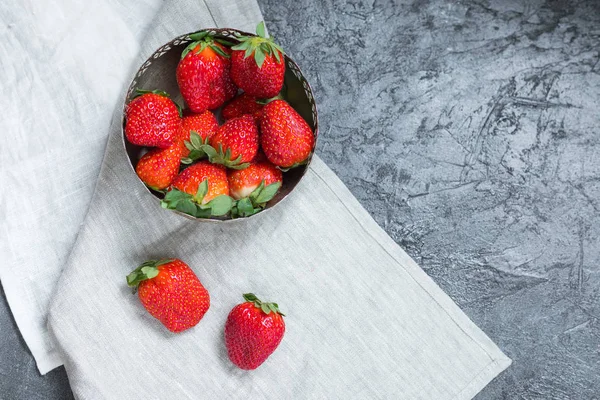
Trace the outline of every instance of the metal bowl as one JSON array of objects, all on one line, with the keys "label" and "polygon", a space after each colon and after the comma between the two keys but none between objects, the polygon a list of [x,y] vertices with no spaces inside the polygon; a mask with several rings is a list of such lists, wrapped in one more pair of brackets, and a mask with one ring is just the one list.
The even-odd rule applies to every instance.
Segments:
[{"label": "metal bowl", "polygon": [[[157,49],[141,66],[138,70],[128,89],[126,98],[123,106],[122,129],[123,146],[129,158],[132,171],[135,175],[135,167],[138,161],[148,148],[134,145],[128,142],[125,136],[125,117],[127,104],[135,97],[135,89],[161,90],[170,94],[172,100],[181,105],[185,105],[178,86],[175,72],[182,52],[191,41],[189,33],[178,37]],[[297,65],[292,59],[285,55],[286,68],[283,93],[285,99],[305,120],[313,131],[315,138],[315,147],[318,136],[318,118],[316,105],[310,86]],[[279,192],[272,200],[268,202],[264,210],[254,215],[259,215],[274,207],[290,194],[305,174],[314,153],[314,149],[309,156],[306,164],[283,173],[283,183]],[[212,35],[237,43],[236,37],[238,34],[255,36],[246,32],[227,28],[223,29],[205,29],[197,32],[207,31]],[[174,210],[169,210],[192,220],[217,222],[238,221],[246,218],[240,218],[233,219],[229,217],[197,218]],[[160,209],[160,201],[165,194],[149,189],[140,179],[139,181],[148,193],[156,199],[156,204]],[[220,110],[216,114],[220,120]]]}]

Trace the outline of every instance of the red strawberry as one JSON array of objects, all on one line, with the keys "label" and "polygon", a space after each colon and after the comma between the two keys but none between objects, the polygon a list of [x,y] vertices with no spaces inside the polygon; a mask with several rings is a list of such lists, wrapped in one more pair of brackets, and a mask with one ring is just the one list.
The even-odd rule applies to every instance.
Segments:
[{"label": "red strawberry", "polygon": [[261,146],[267,158],[274,164],[280,167],[289,168],[302,164],[309,156],[313,149],[315,141],[313,133],[310,127],[302,117],[284,100],[275,100],[268,103],[263,109],[261,121]]},{"label": "red strawberry", "polygon": [[134,99],[127,105],[125,133],[128,141],[135,145],[167,148],[174,142],[180,125],[180,119],[179,110],[176,104],[168,98],[168,94],[158,91],[151,91],[137,90],[139,96]]},{"label": "red strawberry", "polygon": [[225,326],[225,342],[230,360],[241,369],[249,370],[256,369],[273,353],[281,341],[285,331],[285,323],[276,303],[262,303],[253,293],[244,294],[244,299],[248,301],[233,308],[228,317]]},{"label": "red strawberry", "polygon": [[247,114],[251,114],[258,118],[261,114],[260,110],[261,111],[264,105],[257,103],[257,98],[249,95],[245,93],[242,93],[226,105],[222,110],[221,114],[223,118],[227,120],[235,118]]},{"label": "red strawberry", "polygon": [[191,110],[196,113],[201,113],[208,109],[214,109],[219,107],[236,94],[237,90],[231,79],[230,72],[230,50],[218,42],[218,40],[209,36],[207,32],[201,32],[189,36],[194,40],[182,53],[182,58],[176,69],[176,78],[182,95]]},{"label": "red strawberry", "polygon": [[156,318],[170,331],[177,333],[195,326],[202,318],[209,308],[210,304],[209,294],[189,266],[180,260],[176,259],[154,261],[146,261],[126,277],[128,285],[137,289],[139,298],[143,305],[150,314]]},{"label": "red strawberry", "polygon": [[176,176],[172,183],[172,188],[167,193],[161,202],[162,208],[174,209],[198,218],[207,218],[215,216],[222,216],[228,214],[232,208],[233,204],[233,200],[229,195],[229,188],[227,178],[226,169],[222,166],[213,164],[207,161],[202,161],[189,167]]},{"label": "red strawberry", "polygon": [[136,172],[139,177],[146,185],[155,190],[161,190],[168,187],[179,171],[181,155],[184,147],[179,140],[166,149],[153,149],[141,157],[136,167]]},{"label": "red strawberry", "polygon": [[[208,110],[201,114],[194,114],[184,117],[182,120],[179,137],[183,144],[186,142],[184,141],[190,141],[190,132],[192,131],[196,132],[204,144],[216,130],[219,126],[216,118],[214,114]],[[188,157],[191,149],[183,145],[181,157]],[[193,151],[194,146],[190,146]]]},{"label": "red strawberry", "polygon": [[238,200],[232,208],[232,217],[248,217],[264,209],[266,205],[278,192],[282,184],[282,172],[272,164],[266,160],[261,162],[253,162],[246,168],[242,170],[230,170],[228,174],[229,185],[231,194],[234,199]]},{"label": "red strawberry", "polygon": [[190,131],[195,131],[203,139],[209,139],[219,126],[215,116],[212,112],[208,110],[200,114],[194,114],[186,116],[182,119],[181,130],[181,134],[184,140],[189,140]]},{"label": "red strawberry", "polygon": [[241,42],[237,45],[232,47],[231,60],[231,75],[234,83],[246,93],[251,96],[259,98],[270,98],[276,96],[281,90],[284,82],[285,66],[284,54],[282,48],[278,45],[274,43],[273,38],[266,38],[264,24],[262,21],[257,28],[257,36],[243,36],[236,38]]},{"label": "red strawberry", "polygon": [[229,195],[229,189],[226,171],[224,167],[210,163],[206,161],[202,161],[187,168],[177,175],[173,181],[172,186],[177,189],[193,196],[197,194],[200,184],[207,179],[209,187],[200,202],[201,204],[205,204],[209,202],[214,198],[220,195]]},{"label": "red strawberry", "polygon": [[278,182],[280,187],[282,180],[282,172],[272,164],[268,162],[254,163],[242,170],[230,170],[228,173],[228,178],[231,197],[237,200],[250,196],[251,193],[260,186],[261,182],[263,182],[265,187]]},{"label": "red strawberry", "polygon": [[249,162],[256,156],[259,148],[259,135],[257,126],[254,119],[251,115],[243,115],[243,116],[229,120],[216,131],[209,140],[210,146],[203,146],[204,151],[208,154],[210,162],[226,165],[227,167],[239,169],[247,167]]}]

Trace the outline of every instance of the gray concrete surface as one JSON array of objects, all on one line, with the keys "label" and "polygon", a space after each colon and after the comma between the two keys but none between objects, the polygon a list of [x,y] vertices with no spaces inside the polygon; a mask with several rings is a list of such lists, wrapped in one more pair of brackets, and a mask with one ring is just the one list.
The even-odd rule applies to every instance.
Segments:
[{"label": "gray concrete surface", "polygon": [[[421,266],[514,361],[513,365],[478,395],[477,399],[600,399],[600,217],[600,112],[600,1],[462,1],[418,0],[413,2],[379,1],[323,1],[261,0],[261,6],[270,30],[309,77],[318,101],[322,131],[318,151],[372,215]],[[60,369],[40,378],[2,299],[0,310],[0,399],[69,399],[67,375]]]}]

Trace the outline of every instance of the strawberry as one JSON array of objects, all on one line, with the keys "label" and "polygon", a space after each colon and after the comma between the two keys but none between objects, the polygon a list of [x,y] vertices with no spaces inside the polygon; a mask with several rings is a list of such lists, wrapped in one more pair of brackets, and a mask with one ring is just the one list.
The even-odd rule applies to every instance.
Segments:
[{"label": "strawberry", "polygon": [[257,126],[254,119],[251,115],[245,115],[226,121],[209,139],[210,145],[202,146],[209,158],[210,162],[224,165],[230,168],[241,169],[246,168],[258,152],[259,146],[259,135]]},{"label": "strawberry", "polygon": [[226,214],[230,211],[234,201],[229,196],[229,189],[226,171],[224,167],[213,164],[207,161],[202,161],[194,164],[184,170],[173,180],[171,189],[165,196],[161,203],[163,208],[174,209],[199,218],[205,218],[213,216],[221,216]]},{"label": "strawberry", "polygon": [[178,107],[173,101],[169,99],[167,93],[159,91],[147,91],[137,89],[138,97],[134,98],[127,106],[126,111],[126,118],[125,133],[129,142],[135,145],[165,148],[169,147],[174,141],[177,135],[180,124],[180,112]]},{"label": "strawberry", "polygon": [[182,95],[191,110],[196,113],[201,113],[208,109],[217,109],[238,92],[232,81],[230,73],[230,50],[220,43],[221,39],[211,37],[207,32],[200,32],[189,36],[193,41],[184,50],[176,70],[176,78]]},{"label": "strawberry", "polygon": [[240,36],[236,38],[241,42],[232,47],[231,60],[231,75],[233,82],[247,94],[259,98],[270,98],[276,96],[281,90],[284,82],[285,66],[284,54],[282,48],[273,41],[273,38],[267,38],[265,34],[264,22],[261,22],[258,26],[256,31],[258,36]]},{"label": "strawberry", "polygon": [[281,341],[285,331],[285,323],[276,303],[263,303],[253,293],[244,294],[245,302],[234,307],[228,316],[225,326],[225,342],[229,358],[239,369],[252,370],[258,367],[273,353]]},{"label": "strawberry", "polygon": [[209,308],[210,304],[209,294],[200,281],[188,265],[178,259],[167,259],[165,260],[153,260],[145,262],[127,276],[127,282],[130,287],[137,288],[138,295],[142,304],[151,315],[156,318],[170,331],[175,333],[183,331],[197,325]]},{"label": "strawberry", "polygon": [[261,146],[267,158],[274,164],[283,168],[291,168],[300,165],[306,161],[313,149],[315,142],[314,135],[310,127],[302,117],[284,100],[273,100],[263,107],[261,122]]},{"label": "strawberry", "polygon": [[246,217],[254,214],[260,211],[265,207],[266,203],[272,199],[278,191],[282,184],[282,172],[267,160],[262,162],[253,162],[246,168],[242,170],[230,170],[228,173],[228,178],[231,196],[235,199],[238,200],[232,210],[233,217]]},{"label": "strawberry", "polygon": [[180,159],[184,146],[182,146],[180,141],[176,141],[172,145],[165,149],[153,149],[141,157],[136,167],[136,172],[140,179],[149,187],[155,190],[161,190],[167,188],[178,173],[180,165]]},{"label": "strawberry", "polygon": [[268,162],[252,163],[246,169],[240,170],[230,170],[228,173],[228,178],[231,197],[237,200],[247,197],[263,182],[265,187],[278,182],[280,187],[282,180],[282,174],[281,170],[277,169],[274,165],[267,161]]},{"label": "strawberry", "polygon": [[229,102],[222,110],[221,114],[223,118],[227,120],[242,116],[246,114],[250,114],[254,115],[258,123],[261,112],[263,105],[257,102],[257,98],[249,95],[245,93],[243,93],[238,96]]},{"label": "strawberry", "polygon": [[186,116],[182,119],[181,127],[179,133],[179,138],[182,142],[183,146],[181,157],[183,163],[188,164],[195,160],[200,158],[205,155],[200,146],[208,143],[208,139],[211,137],[218,127],[218,123],[216,117],[212,112],[207,110],[203,113]]},{"label": "strawberry", "polygon": [[183,117],[180,130],[180,135],[183,140],[190,140],[190,131],[194,131],[199,135],[202,140],[209,139],[219,126],[215,116],[212,112],[208,110],[200,114],[194,114]]},{"label": "strawberry", "polygon": [[226,172],[225,168],[219,165],[215,165],[205,161],[203,161],[189,167],[180,173],[173,181],[173,187],[188,194],[193,195],[197,193],[200,184],[204,181],[208,181],[208,188],[201,201],[204,205],[214,198],[220,195],[229,195],[229,189]]}]

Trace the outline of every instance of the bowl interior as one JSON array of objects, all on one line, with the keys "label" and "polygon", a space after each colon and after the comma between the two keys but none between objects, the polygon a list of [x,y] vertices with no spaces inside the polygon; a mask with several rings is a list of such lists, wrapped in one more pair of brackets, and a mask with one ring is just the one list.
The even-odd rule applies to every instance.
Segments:
[{"label": "bowl interior", "polygon": [[[185,107],[184,101],[179,90],[175,74],[182,52],[191,41],[188,33],[174,39],[157,50],[139,69],[128,90],[124,106],[123,119],[123,127],[125,122],[125,107],[135,96],[135,89],[160,90],[167,92],[176,103]],[[285,55],[286,69],[282,93],[287,102],[302,116],[312,129],[315,136],[315,145],[318,133],[317,112],[311,89],[296,63]],[[273,207],[287,196],[299,182],[305,173],[312,158],[312,152],[306,164],[283,173],[283,183],[279,192],[266,206],[264,212]],[[123,137],[125,148],[133,169],[141,157],[148,149],[134,145],[127,141],[123,130]],[[247,35],[251,34],[231,29],[211,29],[210,32],[217,37],[222,37],[234,42],[236,33]],[[164,197],[163,193],[147,189],[157,199]],[[215,112],[221,124],[220,108]],[[223,217],[216,220],[231,219],[230,217]],[[179,213],[190,218],[197,219],[186,214]]]}]

